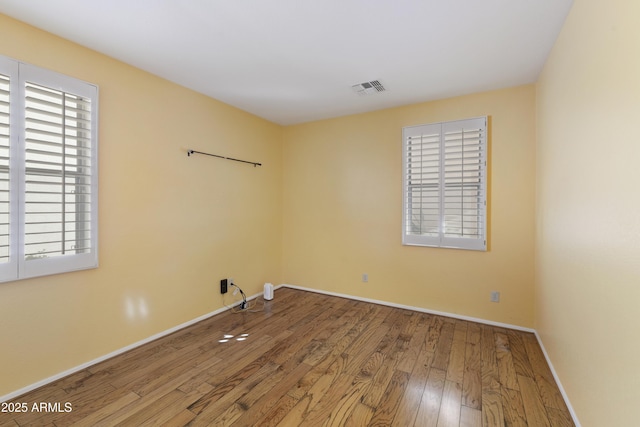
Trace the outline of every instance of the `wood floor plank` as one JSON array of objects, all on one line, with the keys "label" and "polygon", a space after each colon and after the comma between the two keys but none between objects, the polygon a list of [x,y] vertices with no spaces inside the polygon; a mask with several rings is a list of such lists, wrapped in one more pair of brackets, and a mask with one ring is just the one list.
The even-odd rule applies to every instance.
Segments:
[{"label": "wood floor plank", "polygon": [[[327,395],[338,393],[342,385],[339,381],[346,381],[353,382],[354,376],[344,374],[345,361],[341,355],[332,360],[328,368],[322,372],[322,375],[315,377],[313,383],[309,382],[310,387],[303,387],[307,390],[288,414],[278,423],[284,426],[289,425],[295,425],[305,420],[323,398]],[[296,391],[301,391],[302,387],[297,387]],[[316,417],[320,417],[316,411]],[[331,389],[331,393],[327,392]]]},{"label": "wood floor plank", "polygon": [[306,415],[317,402],[320,398],[314,399],[314,394],[307,394],[301,399],[296,401],[295,405],[290,409],[279,419],[277,423],[272,423],[268,424],[282,427],[295,426],[300,426],[304,420]]},{"label": "wood floor plank", "polygon": [[523,336],[523,332],[512,330],[507,330],[507,336],[509,340],[514,365],[517,375],[526,376],[530,378],[534,378],[533,370],[529,361],[526,349],[524,345]]},{"label": "wood floor plank", "polygon": [[343,362],[342,355],[345,349],[349,347],[365,327],[365,322],[357,321],[354,325],[346,324],[344,328],[336,334],[336,339],[332,341],[326,341],[331,345],[325,349],[329,351],[320,359],[309,360],[307,357],[303,362],[314,364],[314,368],[310,371],[302,378],[298,382],[288,393],[293,399],[299,400],[308,393],[308,392],[320,378],[326,375],[328,369],[330,369],[336,361],[339,356]]},{"label": "wood floor plank", "polygon": [[316,328],[322,328],[332,312],[331,310],[326,310],[315,317],[315,321],[305,324],[294,329],[292,334],[282,341],[263,357],[279,364],[283,364],[295,354],[299,364],[316,350],[322,343],[314,339],[314,335],[311,332]]},{"label": "wood floor plank", "polygon": [[[149,406],[153,405],[160,399],[178,389],[179,385],[194,373],[188,372],[179,377],[168,381],[157,388],[152,392],[135,400],[119,409],[112,412],[99,420],[97,424],[107,426],[120,424],[126,419],[133,415],[146,410]],[[212,388],[205,384],[191,392],[190,396],[195,399],[208,391]]]},{"label": "wood floor plank", "polygon": [[424,313],[418,313],[416,317],[417,322],[413,331],[403,331],[401,335],[409,334],[409,340],[406,351],[405,351],[402,359],[398,365],[397,369],[407,372],[412,372],[417,359],[425,346],[425,341],[429,326],[430,325],[432,316]]},{"label": "wood floor plank", "polygon": [[476,409],[465,406],[461,406],[460,423],[460,427],[482,427],[482,414],[481,410]]},{"label": "wood floor plank", "polygon": [[549,417],[549,420],[552,427],[575,427],[575,424],[572,419],[569,412],[564,410],[560,410],[555,408],[551,408],[547,407],[546,410]]},{"label": "wood floor plank", "polygon": [[[241,424],[256,425],[255,421],[263,416],[267,409],[272,407],[279,400],[280,400],[293,385],[311,369],[311,366],[303,363],[298,363],[298,359],[292,358],[264,381],[257,385],[246,394],[240,398],[226,411],[223,418],[227,425],[231,422],[237,422]],[[216,421],[222,417],[218,417]]]},{"label": "wood floor plank", "polygon": [[441,405],[438,418],[437,427],[455,427],[459,426],[460,422],[461,403],[462,391],[460,384],[452,381],[446,380],[443,392]]},{"label": "wood floor plank", "polygon": [[233,343],[228,347],[237,349],[235,355],[229,358],[224,369],[220,369],[217,365],[202,371],[203,379],[206,378],[206,382],[219,389],[230,389],[261,368],[263,363],[268,359],[265,355],[272,354],[274,348],[275,348],[290,336],[292,332],[288,330],[284,330],[278,335],[274,337],[268,336],[260,336],[254,341],[250,342],[244,341],[240,343]]},{"label": "wood floor plank", "polygon": [[484,427],[500,427],[505,426],[505,419],[500,391],[490,390],[487,391],[483,391],[482,396],[482,418]]},{"label": "wood floor plank", "polygon": [[501,426],[505,426],[503,406],[501,395],[501,388],[498,367],[495,340],[494,327],[486,325],[482,325],[481,348],[482,372],[481,377],[482,387],[481,404],[482,410],[483,426],[488,427]]},{"label": "wood floor plank", "polygon": [[380,342],[385,339],[388,335],[393,335],[390,332],[389,327],[380,325],[373,328],[369,328],[362,333],[358,338],[347,350],[344,354],[346,358],[346,370],[353,374],[359,371],[364,363],[372,354],[376,352]]},{"label": "wood floor plank", "polygon": [[371,426],[378,426],[383,427],[392,425],[406,388],[409,382],[410,374],[400,370],[396,370],[384,394],[385,395],[385,399],[377,405],[372,418],[368,425]]},{"label": "wood floor plank", "polygon": [[481,355],[482,365],[482,387],[483,397],[486,390],[499,392],[500,388],[500,381],[498,369],[496,348],[493,327],[486,325],[482,325]]},{"label": "wood floor plank", "polygon": [[467,326],[467,322],[463,321],[456,321],[455,326],[452,343],[450,351],[449,360],[447,367],[447,380],[455,382],[459,384],[463,383],[466,344]]},{"label": "wood floor plank", "polygon": [[168,420],[174,417],[176,413],[183,411],[191,403],[199,397],[199,393],[195,391],[188,394],[175,389],[139,411],[126,418],[122,422],[123,425],[139,426],[160,425],[165,425]]},{"label": "wood floor plank", "polygon": [[432,368],[429,373],[428,379],[424,391],[416,419],[414,425],[417,427],[429,427],[437,425],[438,419],[446,377],[446,371]]},{"label": "wood floor plank", "polygon": [[[426,351],[426,346],[423,346],[421,351],[416,359],[409,381],[394,420],[394,425],[405,426],[411,426],[414,424],[422,399],[427,382],[430,369],[430,364],[433,354]],[[399,371],[406,372],[404,369],[398,369]],[[411,360],[414,357],[410,356]]]},{"label": "wood floor plank", "polygon": [[[330,409],[329,415],[324,424],[326,426],[342,426],[346,424],[346,421],[354,416],[358,417],[359,415],[354,413],[358,405],[370,386],[372,377],[367,375],[366,376],[360,375],[355,378],[351,384],[334,407]],[[361,426],[365,420],[361,419],[355,419]],[[369,416],[370,414],[366,412],[360,415]]]},{"label": "wood floor plank", "polygon": [[128,392],[125,395],[110,403],[100,407],[96,410],[91,412],[85,417],[80,417],[75,423],[69,418],[69,425],[73,427],[80,427],[97,425],[98,421],[99,421],[131,404],[135,401],[140,399],[140,396],[132,392]]},{"label": "wood floor plank", "polygon": [[500,384],[504,387],[514,390],[519,390],[517,379],[517,376],[507,335],[503,333],[495,333],[496,357],[497,361]]},{"label": "wood floor plank", "polygon": [[[320,329],[319,339],[322,344],[314,353],[307,356],[303,362],[313,366],[317,365],[321,361],[328,357],[332,357],[341,353],[351,346],[353,342],[360,334],[366,326],[364,319],[372,318],[378,316],[383,312],[380,306],[370,304],[367,308],[366,304],[357,309],[353,308],[339,317],[332,319],[329,327]],[[326,334],[329,330],[332,334],[327,337]]]},{"label": "wood floor plank", "polygon": [[[228,393],[236,389],[239,385],[244,383],[256,373],[265,369],[266,364],[271,368],[276,369],[279,365],[272,360],[279,354],[279,350],[288,343],[288,339],[291,335],[291,331],[286,330],[276,337],[262,337],[258,338],[257,342],[264,342],[260,346],[254,347],[252,351],[246,353],[242,359],[238,359],[233,365],[233,371],[227,372],[222,371],[211,377],[206,382],[214,386],[214,390],[204,396],[197,402],[188,408],[197,414],[201,412],[207,407],[216,402],[221,398],[228,398]],[[244,340],[242,344],[247,343]]]},{"label": "wood floor plank", "polygon": [[314,327],[314,339],[323,342],[331,338],[334,334],[336,330],[343,326],[343,323],[338,319],[342,319],[347,322],[349,318],[356,318],[363,310],[353,310],[353,302],[343,298],[336,298],[336,300],[325,310],[329,312],[329,316],[326,319],[322,328]]},{"label": "wood floor plank", "polygon": [[69,413],[61,414],[57,414],[49,418],[55,422],[64,420],[64,424],[72,424],[79,420],[108,406],[113,410],[124,402],[137,400],[139,396],[129,390],[123,389],[113,389],[111,392],[108,388],[103,390],[97,386],[89,389],[76,389],[73,394],[69,394],[67,398],[74,405],[73,410]]},{"label": "wood floor plank", "polygon": [[550,426],[550,424],[546,410],[543,403],[537,386],[534,380],[528,377],[522,376],[518,376],[518,379],[524,408],[528,424],[543,427]]},{"label": "wood floor plank", "polygon": [[[131,384],[141,385],[158,376],[158,372],[163,372],[166,368],[166,359],[159,356],[148,360],[137,360],[128,367],[127,371],[119,370],[117,377],[111,376],[110,383],[117,388],[129,388]],[[196,356],[198,352],[190,347],[185,347],[180,350],[173,352],[173,357],[180,359],[189,359]],[[176,368],[176,365],[171,368]]]},{"label": "wood floor plank", "polygon": [[468,324],[466,340],[469,343],[480,345],[482,336],[482,330],[481,325],[477,323],[469,322]]},{"label": "wood floor plank", "polygon": [[234,423],[233,426],[244,427],[252,427],[256,426],[267,427],[277,426],[285,416],[293,411],[299,400],[285,394],[271,407],[266,409],[261,417],[254,421],[252,420],[245,420],[241,419]]},{"label": "wood floor plank", "polygon": [[370,422],[374,415],[375,409],[363,404],[358,401],[355,406],[353,411],[344,423],[344,427],[356,427],[367,426]]},{"label": "wood floor plank", "polygon": [[386,306],[286,288],[282,288],[256,312],[222,313],[15,398],[12,402],[71,402],[74,411],[50,413],[36,411],[22,414],[0,414],[0,426],[190,425],[259,426],[337,425],[342,426],[384,425],[413,426],[459,425],[464,426],[572,426],[573,422],[534,334]]},{"label": "wood floor plank", "polygon": [[520,427],[527,427],[527,420],[520,392],[511,388],[502,387],[501,392],[504,414],[505,423],[507,426]]},{"label": "wood floor plank", "polygon": [[526,334],[523,338],[525,348],[534,373],[534,378],[542,397],[543,402],[545,406],[567,411],[567,409],[561,394],[556,384],[543,352],[534,334]]},{"label": "wood floor plank", "polygon": [[[376,409],[385,394],[387,388],[401,361],[407,348],[408,343],[399,336],[394,346],[388,352],[385,357],[385,362],[376,373],[372,384],[367,394],[363,398],[361,402]],[[432,360],[433,354],[429,353],[425,353],[425,364],[428,360]]]},{"label": "wood floor plank", "polygon": [[441,334],[441,331],[444,324],[444,319],[440,316],[433,316],[431,323],[429,326],[426,338],[425,345],[427,346],[427,350],[432,353],[435,353]]},{"label": "wood floor plank", "polygon": [[[238,373],[248,376],[253,372],[244,369],[259,357],[259,355],[273,348],[278,343],[277,339],[269,336],[262,336],[248,343],[244,341],[223,344],[229,349],[236,349],[235,357],[228,357],[225,361],[224,368],[216,364],[200,366],[197,370],[197,375],[193,375],[181,383],[179,387],[180,390],[187,393],[192,390],[198,388],[204,384],[209,384],[220,389],[231,388],[236,384],[243,380],[237,377]],[[279,337],[282,339],[290,335],[291,331],[283,331]],[[252,369],[259,369],[254,363]]]},{"label": "wood floor plank", "polygon": [[278,369],[279,365],[272,362],[268,362],[256,370],[252,370],[250,375],[239,376],[242,380],[231,388],[224,388],[216,387],[213,393],[209,393],[201,397],[196,402],[186,407],[197,415],[194,420],[203,425],[211,425],[219,416],[224,415],[224,411],[235,403],[239,399],[243,397],[259,384],[264,381]]},{"label": "wood floor plank", "polygon": [[71,393],[81,388],[91,388],[92,384],[95,385],[100,384],[102,378],[98,378],[88,369],[84,369],[60,380],[59,387],[67,393]]},{"label": "wood floor plank", "polygon": [[207,353],[207,348],[200,348],[195,352],[180,358],[181,363],[168,365],[164,364],[156,368],[145,377],[139,377],[134,381],[121,388],[125,388],[132,391],[141,396],[144,396],[150,393],[166,382],[176,378],[182,378],[198,371],[214,369],[222,362],[221,358],[213,356]]},{"label": "wood floor plank", "polygon": [[185,426],[189,424],[196,416],[192,412],[185,409],[181,411],[174,415],[171,419],[167,420],[164,425],[169,426]]},{"label": "wood floor plank", "polygon": [[439,369],[446,372],[448,367],[451,347],[453,342],[453,335],[455,327],[455,324],[451,322],[444,322],[442,326],[437,344],[434,352],[435,356],[432,364],[432,368]]},{"label": "wood floor plank", "polygon": [[473,409],[481,409],[482,405],[482,371],[481,348],[480,342],[476,343],[467,341],[465,348],[465,366],[463,378],[462,397],[462,404]]},{"label": "wood floor plank", "polygon": [[294,424],[285,424],[286,416],[279,425],[286,426],[292,425],[307,426],[318,426],[331,422],[331,412],[348,393],[355,378],[351,375],[342,373],[331,382],[330,388],[326,389],[321,398],[314,401],[303,414],[303,418],[300,423]]},{"label": "wood floor plank", "polygon": [[387,352],[399,337],[405,322],[410,322],[413,316],[407,315],[405,310],[394,310],[385,317],[380,327],[388,330],[387,334],[379,342],[375,350],[376,351]]}]

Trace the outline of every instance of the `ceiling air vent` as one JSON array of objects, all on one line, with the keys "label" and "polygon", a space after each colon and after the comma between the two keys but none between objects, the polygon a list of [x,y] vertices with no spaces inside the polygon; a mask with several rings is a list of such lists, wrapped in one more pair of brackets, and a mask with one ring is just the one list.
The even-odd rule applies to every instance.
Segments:
[{"label": "ceiling air vent", "polygon": [[352,86],[352,88],[358,95],[363,96],[372,95],[376,93],[385,91],[386,90],[379,80],[375,80],[371,81],[358,84]]}]

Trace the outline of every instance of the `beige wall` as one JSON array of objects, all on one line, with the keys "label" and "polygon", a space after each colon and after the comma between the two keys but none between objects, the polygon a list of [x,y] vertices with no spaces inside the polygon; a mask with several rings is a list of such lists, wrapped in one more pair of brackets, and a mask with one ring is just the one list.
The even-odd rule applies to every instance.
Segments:
[{"label": "beige wall", "polygon": [[638,426],[637,406],[640,396],[638,365],[640,350],[640,330],[637,317],[640,305],[640,141],[637,130],[640,119],[640,2],[628,0],[596,1],[576,1],[538,83],[537,247],[536,288],[536,327],[583,426]]},{"label": "beige wall", "polygon": [[[528,327],[533,327],[535,134],[535,91],[533,86],[519,87],[288,127],[284,131],[284,199],[283,276],[285,283],[469,316]],[[485,115],[491,116],[490,171],[490,251],[484,252],[405,246],[401,244],[402,188],[401,130],[403,126],[465,118]],[[501,291],[501,303],[491,303],[488,298],[492,290]],[[362,273],[369,274],[369,283],[361,283]]]},{"label": "beige wall", "polygon": [[[100,88],[99,168],[100,268],[93,270],[0,284],[0,396],[222,307],[219,279],[232,276],[249,295],[261,291],[264,281],[281,282],[282,128],[144,72],[0,15],[0,54],[70,75],[97,84]],[[264,163],[259,168],[203,156],[186,157],[186,147]]]}]

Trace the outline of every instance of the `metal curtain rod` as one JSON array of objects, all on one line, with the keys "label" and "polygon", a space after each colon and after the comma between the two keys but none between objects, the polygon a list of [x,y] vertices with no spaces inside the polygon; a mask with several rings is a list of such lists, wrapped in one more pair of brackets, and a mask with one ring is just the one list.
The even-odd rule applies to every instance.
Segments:
[{"label": "metal curtain rod", "polygon": [[192,150],[190,148],[187,152],[188,157],[192,155],[190,154],[196,153],[210,156],[224,159],[239,162],[250,164],[252,164],[254,167],[259,166],[263,166],[261,165],[263,164],[254,162],[242,160],[234,158],[217,155],[198,151]]}]

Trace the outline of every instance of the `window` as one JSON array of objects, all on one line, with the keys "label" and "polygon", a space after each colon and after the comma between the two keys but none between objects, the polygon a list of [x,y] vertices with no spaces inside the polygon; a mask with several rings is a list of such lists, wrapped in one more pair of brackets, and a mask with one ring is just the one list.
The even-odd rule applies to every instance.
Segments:
[{"label": "window", "polygon": [[403,128],[403,244],[477,250],[486,250],[486,217],[487,119],[485,117],[464,120],[423,125]]},{"label": "window", "polygon": [[97,267],[97,86],[4,57],[0,57],[0,282]]}]

